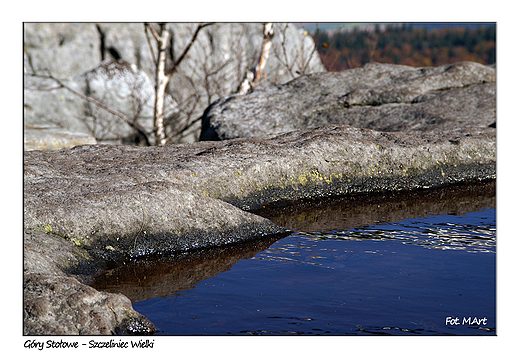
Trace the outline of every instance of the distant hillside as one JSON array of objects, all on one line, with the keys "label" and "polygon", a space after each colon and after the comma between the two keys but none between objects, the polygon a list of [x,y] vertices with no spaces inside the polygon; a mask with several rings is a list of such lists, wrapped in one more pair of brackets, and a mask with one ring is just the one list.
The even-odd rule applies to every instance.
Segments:
[{"label": "distant hillside", "polygon": [[433,24],[366,24],[360,27],[336,26],[335,30],[330,24],[326,30],[321,30],[318,23],[318,30],[313,33],[313,37],[317,45],[320,56],[326,68],[330,71],[339,71],[351,68],[359,67],[369,62],[393,63],[420,67],[425,66],[435,66],[462,61],[473,61],[485,64],[494,64],[496,60],[496,27],[494,23],[486,24]]}]

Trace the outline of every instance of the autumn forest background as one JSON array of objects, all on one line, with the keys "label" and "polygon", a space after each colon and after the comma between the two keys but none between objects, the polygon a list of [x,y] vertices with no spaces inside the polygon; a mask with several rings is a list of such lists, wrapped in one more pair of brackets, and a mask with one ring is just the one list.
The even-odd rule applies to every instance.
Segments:
[{"label": "autumn forest background", "polygon": [[465,24],[445,24],[440,23],[435,25],[419,24],[368,24],[356,27],[329,29],[322,29],[318,26],[308,32],[313,36],[323,63],[328,71],[340,71],[351,68],[359,67],[369,62],[391,63],[418,67],[427,66],[435,66],[462,61],[473,61],[488,65],[496,64],[496,23],[487,23],[475,25]]}]

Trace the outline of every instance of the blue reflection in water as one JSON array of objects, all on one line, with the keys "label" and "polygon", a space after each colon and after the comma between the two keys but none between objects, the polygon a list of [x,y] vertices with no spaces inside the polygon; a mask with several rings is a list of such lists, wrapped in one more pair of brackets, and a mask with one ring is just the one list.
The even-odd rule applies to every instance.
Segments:
[{"label": "blue reflection in water", "polygon": [[348,240],[365,239],[373,239],[384,240],[399,239],[403,243],[421,245],[439,249],[464,250],[470,252],[495,252],[496,236],[495,209],[490,209],[480,212],[474,212],[463,216],[447,215],[430,216],[422,218],[409,219],[396,223],[366,226],[359,229],[353,229],[316,235],[321,238],[328,239],[332,238]]},{"label": "blue reflection in water", "polygon": [[495,263],[496,237],[495,208],[460,216],[442,215],[403,220],[397,223],[375,225],[326,233],[296,233],[280,240],[250,259],[241,260],[229,270],[198,283],[195,288],[163,298],[155,298],[133,304],[134,308],[152,320],[164,335],[226,335],[230,334],[319,335],[383,334],[402,335],[495,335]]}]

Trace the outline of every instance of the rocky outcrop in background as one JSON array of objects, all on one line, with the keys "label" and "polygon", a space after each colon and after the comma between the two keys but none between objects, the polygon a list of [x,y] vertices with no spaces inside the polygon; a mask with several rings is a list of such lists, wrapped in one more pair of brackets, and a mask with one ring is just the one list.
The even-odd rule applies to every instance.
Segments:
[{"label": "rocky outcrop in background", "polygon": [[[155,66],[142,23],[111,24],[107,23],[68,23],[64,24],[26,23],[24,27],[24,93],[25,127],[37,129],[25,132],[26,149],[55,149],[58,144],[54,143],[47,148],[43,144],[46,134],[51,131],[73,132],[76,136],[86,137],[84,144],[90,144],[94,138],[98,143],[120,143],[131,144],[139,142],[134,130],[118,117],[103,110],[62,88],[58,89],[55,82],[34,75],[53,75],[78,92],[91,97],[122,113],[151,133],[153,126],[153,114]],[[219,98],[235,92],[244,77],[245,72],[257,64],[263,39],[262,24],[246,23],[211,24],[203,29],[185,58],[180,64],[168,87],[165,115],[168,128],[175,135],[170,142],[192,142],[198,139],[200,131],[200,117],[207,106]],[[314,47],[312,38],[290,24],[275,24],[272,53],[264,71],[265,76],[259,84],[258,88],[284,83],[304,73],[321,72],[325,70]],[[190,40],[197,24],[174,23],[170,25],[173,40],[170,53],[177,59]],[[67,145],[63,143],[61,148],[68,148],[78,144],[77,140]]]},{"label": "rocky outcrop in background", "polygon": [[244,96],[230,96],[219,99],[204,112],[200,140],[219,140],[281,133],[302,129],[310,129],[329,124],[344,124],[386,132],[415,130],[420,131],[445,131],[464,128],[484,128],[496,121],[496,74],[494,68],[471,62],[463,62],[439,67],[417,68],[399,65],[371,63],[360,68],[334,73],[322,73],[303,76],[280,86],[272,86],[264,90],[259,90]]},{"label": "rocky outcrop in background", "polygon": [[[135,144],[143,141],[136,130],[119,117],[92,103],[81,99],[78,95],[58,86],[54,80],[45,78],[26,76],[25,83],[25,119],[24,136],[26,149],[61,149],[83,144],[97,144],[95,142]],[[152,133],[154,125],[154,84],[145,73],[132,64],[121,60],[106,60],[94,68],[63,83],[77,93],[94,98],[110,108],[115,109],[147,133]],[[168,100],[165,114],[172,115],[176,110]],[[70,143],[64,142],[65,132],[70,139]],[[61,141],[57,138],[62,133]]]}]

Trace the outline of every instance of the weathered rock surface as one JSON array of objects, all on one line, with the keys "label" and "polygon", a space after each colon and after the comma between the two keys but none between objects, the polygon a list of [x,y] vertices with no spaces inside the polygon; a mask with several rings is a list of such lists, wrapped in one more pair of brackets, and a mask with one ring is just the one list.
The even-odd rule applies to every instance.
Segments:
[{"label": "weathered rock surface", "polygon": [[[103,167],[98,169],[102,171],[109,169],[105,175],[98,173],[90,177],[64,165],[60,169],[70,170],[71,175],[41,166],[36,171],[31,162],[26,161],[25,175],[35,175],[34,180],[26,180],[24,194],[24,225],[27,230],[51,233],[86,248],[91,255],[104,260],[118,262],[135,257],[155,255],[248,240],[269,235],[284,233],[283,229],[265,219],[243,211],[230,204],[208,197],[185,186],[175,183],[175,178],[169,178],[159,171],[151,173],[148,178],[124,177],[131,174],[126,171],[128,163],[119,162],[111,167],[116,171]],[[57,166],[61,158],[55,157],[52,166]],[[80,156],[74,160],[86,159]]]},{"label": "weathered rock surface", "polygon": [[79,282],[75,278],[55,275],[33,274],[24,274],[24,334],[29,335],[91,335],[114,334],[152,334],[155,330],[154,325],[143,316],[133,310],[130,300],[122,294],[107,293],[101,292]]},{"label": "weathered rock surface", "polygon": [[[54,149],[56,141],[42,135],[47,132],[55,137],[56,127],[61,128],[61,138],[69,138],[70,144],[74,143],[74,138],[85,137],[93,138],[94,143],[128,144],[145,143],[136,130],[118,116],[110,113],[96,105],[82,99],[77,95],[64,88],[59,88],[56,82],[51,79],[31,76],[26,76],[24,83],[25,119],[24,137],[30,139],[34,131],[30,127],[39,126],[40,137],[38,142],[26,149],[36,149]],[[150,138],[153,131],[154,101],[154,85],[146,73],[140,70],[136,66],[122,60],[107,60],[80,75],[64,81],[64,84],[81,95],[90,97],[100,102],[105,106],[122,114],[131,122],[141,128]],[[167,119],[176,116],[178,111],[168,95],[164,114]],[[73,147],[74,145],[64,146],[68,144],[61,140],[64,149]]]},{"label": "weathered rock surface", "polygon": [[462,62],[454,64],[436,67],[415,68],[407,66],[371,63],[359,68],[333,73],[320,73],[303,76],[280,86],[274,86],[245,95],[224,97],[215,102],[204,112],[200,140],[220,140],[282,133],[295,130],[308,129],[330,124],[344,124],[386,132],[410,130],[425,131],[442,131],[465,128],[485,128],[496,121],[496,101],[495,68],[472,62]]},{"label": "weathered rock surface", "polygon": [[57,77],[63,79],[68,77],[77,75],[94,67],[102,61],[100,51],[100,38],[97,30],[95,24],[81,23],[24,23],[24,67],[33,72],[37,72],[44,69],[48,69]]},{"label": "weathered rock surface", "polygon": [[92,276],[102,267],[103,263],[95,260],[82,248],[53,234],[24,231],[24,335],[91,335],[118,334],[122,335],[133,334],[152,334],[155,330],[154,324],[133,309],[128,298],[120,294],[100,292],[86,285],[92,280]]},{"label": "weathered rock surface", "polygon": [[[332,125],[313,130],[297,131],[276,136],[147,148],[123,146],[85,146],[49,153],[35,151],[25,154],[24,178],[25,186],[26,227],[42,227],[58,219],[42,219],[64,204],[82,206],[88,199],[93,207],[101,207],[95,202],[114,200],[128,208],[133,208],[135,222],[131,236],[142,227],[144,212],[147,221],[152,220],[147,205],[152,205],[156,194],[169,201],[167,193],[197,197],[202,194],[231,204],[244,210],[253,210],[269,203],[309,198],[338,196],[351,193],[405,190],[433,187],[469,180],[483,180],[495,177],[495,129],[454,130],[438,133],[397,132],[393,133],[379,132],[342,125]],[[55,222],[56,227],[68,228],[71,237],[81,237],[80,233],[71,229],[72,220],[62,219],[62,223]],[[56,205],[48,214],[37,211]],[[122,227],[129,227],[128,223],[114,226],[115,233]],[[64,213],[55,214],[56,218],[71,214]],[[109,234],[109,228],[105,225],[103,234]],[[154,227],[161,222],[156,218]],[[99,230],[92,225],[92,232]]]}]

